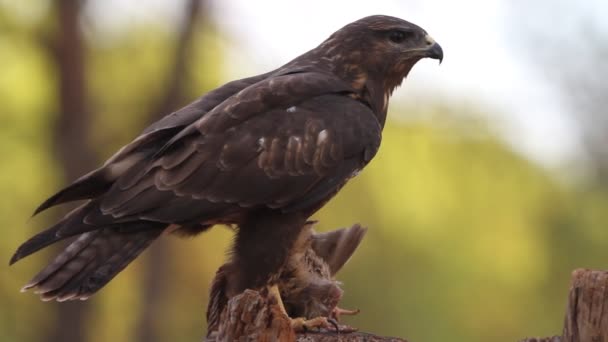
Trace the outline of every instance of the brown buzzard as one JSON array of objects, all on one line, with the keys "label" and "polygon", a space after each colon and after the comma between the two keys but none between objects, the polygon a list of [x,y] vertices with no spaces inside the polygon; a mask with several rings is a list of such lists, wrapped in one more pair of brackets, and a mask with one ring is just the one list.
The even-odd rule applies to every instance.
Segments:
[{"label": "brown buzzard", "polygon": [[198,234],[217,224],[230,224],[238,227],[227,277],[227,296],[233,296],[248,288],[255,289],[276,284],[290,251],[307,219],[330,199],[373,158],[379,147],[390,95],[420,59],[427,57],[442,60],[443,50],[422,28],[401,19],[387,16],[370,16],[347,25],[333,34],[320,45],[271,72],[227,83],[150,126],[99,168],[85,175],[41,204],[35,214],[57,204],[78,200],[87,201],[56,224],[22,244],[11,259],[11,264],[59,240],[74,237],[74,241],[23,288],[34,288],[43,300],[60,300],[86,299],[106,284],[161,234],[170,232],[185,235]]}]

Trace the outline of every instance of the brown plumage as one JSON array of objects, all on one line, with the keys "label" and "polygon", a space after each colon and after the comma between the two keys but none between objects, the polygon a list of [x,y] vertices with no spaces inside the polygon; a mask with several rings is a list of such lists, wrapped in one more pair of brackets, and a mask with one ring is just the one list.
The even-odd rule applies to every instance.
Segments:
[{"label": "brown plumage", "polygon": [[101,288],[165,230],[190,235],[199,233],[218,223],[238,225],[231,266],[227,273],[227,295],[232,296],[247,288],[256,288],[276,283],[291,248],[308,218],[334,196],[344,184],[370,161],[378,150],[390,95],[418,60],[425,57],[442,59],[442,49],[419,27],[400,19],[386,16],[371,16],[352,23],[339,30],[320,45],[279,68],[268,73],[231,82],[208,93],[192,103],[153,124],[132,142],[120,150],[101,167],[79,179],[44,202],[35,213],[68,201],[83,200],[88,201],[56,224],[22,244],[11,259],[12,263],[62,239],[77,237],[71,245],[25,286],[37,290],[44,299],[85,299]]}]

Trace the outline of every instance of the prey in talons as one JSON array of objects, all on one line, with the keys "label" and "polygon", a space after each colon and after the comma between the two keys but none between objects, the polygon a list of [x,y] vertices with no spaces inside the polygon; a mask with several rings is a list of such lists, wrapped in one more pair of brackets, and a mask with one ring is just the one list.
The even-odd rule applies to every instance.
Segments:
[{"label": "prey in talons", "polygon": [[277,285],[273,285],[268,288],[268,293],[269,297],[272,297],[279,307],[282,313],[289,319],[291,327],[296,333],[303,332],[307,332],[314,329],[320,329],[324,328],[328,329],[332,327],[337,331],[340,331],[338,324],[336,320],[330,317],[326,317],[318,316],[313,318],[299,317],[294,318],[290,317],[286,310],[283,302]]},{"label": "prey in talons", "polygon": [[341,332],[351,332],[357,329],[347,326],[338,324],[341,315],[356,315],[360,310],[350,310],[339,308],[338,305],[343,295],[340,282],[335,279],[336,274],[350,258],[362,240],[366,229],[357,224],[349,228],[345,228],[323,233],[317,233],[313,228],[315,221],[308,221],[300,234],[288,258],[288,262],[282,271],[277,285],[287,314],[291,317],[303,317],[295,324],[306,323],[305,328],[312,325],[318,327]]}]

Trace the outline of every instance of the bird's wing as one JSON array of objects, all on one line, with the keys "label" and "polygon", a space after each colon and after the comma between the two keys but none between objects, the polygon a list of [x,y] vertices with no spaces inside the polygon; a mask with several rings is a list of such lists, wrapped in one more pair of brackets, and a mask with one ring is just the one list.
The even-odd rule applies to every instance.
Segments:
[{"label": "bird's wing", "polygon": [[211,110],[231,96],[245,88],[261,81],[269,77],[271,73],[267,73],[232,81],[207,93],[195,101],[181,109],[166,116],[146,128],[141,134],[144,135],[154,132],[175,128],[182,128],[200,119],[203,114]]},{"label": "bird's wing", "polygon": [[225,100],[239,91],[268,77],[268,73],[230,82],[209,92],[190,104],[168,115],[149,126],[136,138],[130,143],[125,146],[105,162],[103,166],[81,177],[43,202],[35,211],[34,215],[51,207],[59,204],[77,200],[93,198],[108,190],[115,180],[132,169],[139,169],[147,163],[147,158],[157,152],[172,137],[180,131],[197,120]]},{"label": "bird's wing", "polygon": [[350,89],[330,75],[315,73],[297,73],[269,79],[246,88],[224,102],[174,137],[161,152],[155,155],[149,166],[138,174],[119,178],[109,191],[101,197],[99,209],[85,218],[85,222],[93,225],[140,219],[170,223],[201,222],[227,216],[248,207],[280,208],[285,211],[304,209],[315,206],[335,193],[353,173],[363,167],[376,152],[380,141],[380,126],[370,108],[346,95]]}]

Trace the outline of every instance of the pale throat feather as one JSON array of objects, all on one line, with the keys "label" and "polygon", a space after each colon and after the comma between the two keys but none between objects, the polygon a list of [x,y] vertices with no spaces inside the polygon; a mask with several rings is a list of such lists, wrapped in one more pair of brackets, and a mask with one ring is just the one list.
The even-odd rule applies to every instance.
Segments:
[{"label": "pale throat feather", "polygon": [[386,113],[388,108],[389,100],[391,94],[389,93],[391,92],[385,92],[384,95],[383,99],[383,103],[382,110]]}]

